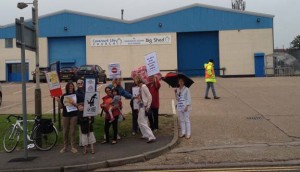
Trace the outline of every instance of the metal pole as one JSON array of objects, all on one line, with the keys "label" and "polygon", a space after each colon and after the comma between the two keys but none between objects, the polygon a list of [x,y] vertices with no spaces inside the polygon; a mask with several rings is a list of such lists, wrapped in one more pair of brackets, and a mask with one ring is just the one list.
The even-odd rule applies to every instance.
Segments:
[{"label": "metal pole", "polygon": [[123,20],[124,13],[124,9],[121,9],[121,20]]},{"label": "metal pole", "polygon": [[[62,131],[61,122],[61,111],[59,107],[59,104],[58,107],[58,126],[59,124],[58,128],[59,126],[59,131]],[[60,96],[59,98],[61,98]]]},{"label": "metal pole", "polygon": [[53,121],[56,122],[56,108],[55,99],[53,96]]},{"label": "metal pole", "polygon": [[28,159],[27,141],[27,112],[26,95],[26,72],[25,55],[25,47],[24,30],[24,17],[22,17],[20,18],[21,26],[21,62],[22,80],[22,105],[23,123],[23,128],[24,152],[24,159]]},{"label": "metal pole", "polygon": [[38,13],[38,0],[34,0],[33,4],[35,11],[34,19],[35,23],[35,27],[36,41],[36,49],[35,53],[36,59],[36,70],[35,68],[36,74],[36,80],[35,97],[35,114],[39,116],[41,119],[42,112],[41,95],[40,82],[40,78],[39,61],[39,30]]}]

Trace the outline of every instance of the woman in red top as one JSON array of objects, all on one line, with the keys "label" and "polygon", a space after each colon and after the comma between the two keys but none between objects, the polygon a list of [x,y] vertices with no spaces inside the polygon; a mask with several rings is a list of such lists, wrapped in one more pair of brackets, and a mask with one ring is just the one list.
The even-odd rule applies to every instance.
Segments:
[{"label": "woman in red top", "polygon": [[148,117],[150,125],[150,128],[155,132],[157,132],[158,128],[158,121],[159,103],[159,90],[161,86],[161,85],[157,77],[155,76],[150,76],[149,79],[150,82],[147,85],[148,88],[152,96],[152,98],[151,109],[153,113],[153,115],[149,115]]},{"label": "woman in red top", "polygon": [[110,87],[106,87],[105,90],[105,91],[107,95],[102,98],[103,102],[100,106],[102,108],[106,115],[105,116],[105,122],[104,129],[106,137],[105,136],[105,141],[101,142],[104,143],[102,144],[109,143],[109,129],[111,125],[113,126],[113,130],[114,134],[112,144],[116,144],[117,143],[118,127],[118,119],[120,114],[121,116],[121,113],[119,109],[122,105],[120,101],[119,106],[114,106],[113,111],[112,109],[112,114],[115,120],[112,121],[114,122],[110,122],[110,116],[108,111],[111,106],[112,98],[112,90]]}]

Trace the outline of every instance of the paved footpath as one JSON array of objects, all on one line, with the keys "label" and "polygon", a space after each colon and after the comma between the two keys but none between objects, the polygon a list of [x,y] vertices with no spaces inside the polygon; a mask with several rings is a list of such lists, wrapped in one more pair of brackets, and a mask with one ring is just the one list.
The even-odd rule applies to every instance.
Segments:
[{"label": "paved footpath", "polygon": [[[146,154],[140,161],[147,158],[146,152],[150,152],[161,148],[170,143],[173,137],[172,135],[159,135],[156,142],[149,144],[146,143],[146,140],[140,139],[139,136],[135,138],[122,139],[118,144],[114,145],[109,144],[105,144],[95,143],[95,154],[90,154],[82,155],[82,148],[80,148],[78,153],[74,154],[70,152],[63,153],[59,153],[60,147],[56,147],[49,151],[29,150],[29,159],[34,158],[32,161],[22,162],[10,162],[15,159],[24,158],[24,151],[15,151],[12,153],[0,153],[0,171],[23,171],[23,169],[35,171],[44,171],[42,170],[51,171],[58,171],[62,170],[67,171],[85,171],[88,169],[95,169],[95,167],[99,167],[114,166],[119,165],[115,163],[122,163],[122,161],[108,161]],[[136,162],[135,160],[130,162]]]},{"label": "paved footpath", "polygon": [[[220,100],[204,100],[205,83],[202,78],[195,78],[196,83],[191,87],[193,106],[193,110],[191,114],[192,130],[192,137],[190,140],[182,139],[180,145],[168,153],[146,162],[131,164],[117,168],[105,169],[99,169],[96,171],[104,171],[109,170],[114,171],[119,170],[158,169],[215,167],[232,166],[238,166],[299,164],[300,162],[300,93],[300,77],[281,77],[277,78],[218,78],[217,84],[215,85],[217,93],[221,98]],[[170,91],[166,91],[165,96],[162,101],[163,103],[167,97],[169,102],[172,94],[171,88]]]}]

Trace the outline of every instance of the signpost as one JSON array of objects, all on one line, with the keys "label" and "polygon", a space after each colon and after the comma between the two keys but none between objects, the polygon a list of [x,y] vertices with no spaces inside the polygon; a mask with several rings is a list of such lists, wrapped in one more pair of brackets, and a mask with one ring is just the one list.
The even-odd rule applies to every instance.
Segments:
[{"label": "signpost", "polygon": [[16,25],[16,45],[18,48],[22,48],[22,42],[21,38],[24,34],[24,38],[23,42],[25,43],[25,49],[32,51],[35,51],[36,49],[36,41],[35,29],[29,26],[25,25],[25,23],[23,23],[24,27],[23,31],[21,28],[22,28],[21,24],[21,20],[18,19],[17,18],[15,23]]},{"label": "signpost", "polygon": [[26,91],[26,72],[25,53],[25,49],[29,50],[34,51],[36,47],[34,36],[34,29],[31,28],[25,25],[24,21],[24,17],[21,17],[20,20],[16,18],[16,43],[18,48],[21,48],[21,60],[22,80],[22,104],[23,124],[23,135],[24,155],[24,160],[28,160],[27,139],[27,112]]}]

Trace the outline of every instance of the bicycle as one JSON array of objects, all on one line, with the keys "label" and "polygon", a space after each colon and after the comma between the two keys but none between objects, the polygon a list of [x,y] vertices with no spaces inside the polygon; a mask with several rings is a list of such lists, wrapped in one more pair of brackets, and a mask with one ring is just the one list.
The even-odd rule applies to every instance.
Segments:
[{"label": "bicycle", "polygon": [[[32,129],[27,135],[27,139],[31,142],[33,142],[33,146],[32,144],[27,145],[27,149],[32,148],[35,146],[36,148],[42,151],[46,151],[51,149],[56,145],[58,137],[58,133],[57,130],[53,124],[51,119],[39,119],[38,120],[37,115],[34,120],[26,120],[28,121],[26,122],[33,123],[33,125]],[[24,130],[22,125],[23,123],[23,118],[20,116],[14,115],[9,115],[7,118],[7,122],[11,122],[10,118],[12,117],[16,118],[16,122],[6,129],[3,139],[3,146],[6,152],[10,153],[14,151],[18,144],[19,143],[20,135]]]}]

